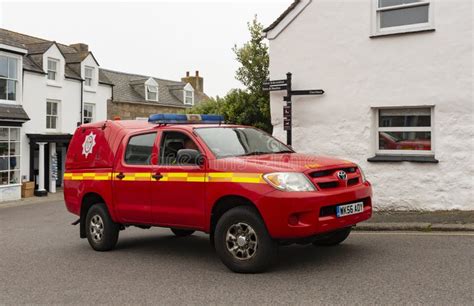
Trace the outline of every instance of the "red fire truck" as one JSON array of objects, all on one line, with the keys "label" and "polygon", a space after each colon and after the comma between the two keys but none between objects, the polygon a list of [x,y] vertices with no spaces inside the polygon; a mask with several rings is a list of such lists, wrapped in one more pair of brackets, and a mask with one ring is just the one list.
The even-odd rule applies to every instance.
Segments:
[{"label": "red fire truck", "polygon": [[183,237],[199,231],[209,234],[218,256],[229,269],[236,272],[251,273],[263,271],[276,261],[279,246],[294,243],[311,243],[318,246],[337,245],[348,237],[352,226],[371,217],[372,211],[372,188],[358,165],[344,160],[300,154],[266,133],[255,128],[241,125],[222,124],[222,117],[214,115],[193,115],[155,114],[147,121],[109,121],[86,124],[77,128],[68,149],[64,179],[64,195],[67,209],[80,218],[74,223],[80,225],[80,238],[87,238],[93,250],[106,251],[115,248],[120,231],[130,226],[148,228],[153,226],[170,228],[176,236]]}]

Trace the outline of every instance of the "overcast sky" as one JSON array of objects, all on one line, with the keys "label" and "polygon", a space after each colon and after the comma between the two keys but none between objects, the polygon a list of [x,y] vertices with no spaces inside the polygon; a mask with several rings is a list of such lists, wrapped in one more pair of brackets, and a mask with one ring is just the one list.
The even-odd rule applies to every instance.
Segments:
[{"label": "overcast sky", "polygon": [[103,68],[148,75],[168,79],[178,80],[188,71],[199,70],[204,79],[205,92],[210,96],[225,95],[231,88],[242,87],[234,77],[234,73],[238,65],[231,49],[234,44],[240,45],[249,39],[247,24],[255,14],[266,27],[283,12],[293,0],[215,1],[195,1],[115,2],[25,2],[0,0],[0,26],[7,29],[67,44],[82,42],[87,44]]}]

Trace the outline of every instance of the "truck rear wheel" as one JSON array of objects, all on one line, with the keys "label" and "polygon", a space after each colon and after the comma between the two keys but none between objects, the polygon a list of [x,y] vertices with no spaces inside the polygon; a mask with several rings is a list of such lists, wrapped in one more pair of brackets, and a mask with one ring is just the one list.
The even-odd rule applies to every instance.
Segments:
[{"label": "truck rear wheel", "polygon": [[257,273],[262,272],[269,268],[276,260],[278,252],[278,245],[270,236],[267,231],[265,225],[254,208],[241,206],[229,210],[218,220],[215,231],[214,242],[216,251],[222,262],[231,270],[238,273]]},{"label": "truck rear wheel", "polygon": [[195,231],[193,230],[188,230],[173,228],[169,229],[178,237],[184,237],[192,235]]},{"label": "truck rear wheel", "polygon": [[86,235],[89,243],[94,250],[99,251],[107,251],[111,250],[115,247],[118,240],[120,226],[112,220],[106,208],[105,204],[101,203],[92,206],[87,213],[86,218]]},{"label": "truck rear wheel", "polygon": [[348,237],[350,233],[352,228],[348,227],[341,230],[339,230],[329,233],[322,238],[317,240],[313,242],[313,245],[318,246],[332,246],[337,245],[343,242]]}]

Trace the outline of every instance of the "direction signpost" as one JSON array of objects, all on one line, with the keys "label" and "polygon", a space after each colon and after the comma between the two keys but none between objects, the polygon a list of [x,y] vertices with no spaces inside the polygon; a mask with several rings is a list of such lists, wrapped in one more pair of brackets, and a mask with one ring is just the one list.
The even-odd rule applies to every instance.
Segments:
[{"label": "direction signpost", "polygon": [[291,97],[294,95],[320,95],[324,94],[324,90],[320,89],[304,90],[292,90],[292,74],[288,71],[286,79],[278,80],[269,80],[263,83],[263,91],[273,91],[286,90],[287,94],[282,99],[287,103],[283,108],[283,127],[287,132],[287,144],[290,145],[292,144],[292,104]]}]

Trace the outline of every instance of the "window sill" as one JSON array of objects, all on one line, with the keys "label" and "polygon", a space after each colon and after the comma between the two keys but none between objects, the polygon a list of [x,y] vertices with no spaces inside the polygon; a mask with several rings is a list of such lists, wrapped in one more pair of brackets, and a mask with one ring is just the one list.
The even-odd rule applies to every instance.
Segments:
[{"label": "window sill", "polygon": [[0,188],[17,187],[21,187],[22,184],[20,183],[14,183],[10,184],[0,185]]},{"label": "window sill", "polygon": [[20,105],[20,103],[16,100],[8,100],[0,99],[0,103],[4,104],[15,105]]},{"label": "window sill", "polygon": [[92,93],[96,93],[96,90],[92,87],[84,87],[84,91],[87,92]]},{"label": "window sill", "polygon": [[58,83],[54,82],[47,82],[47,86],[59,88],[62,88],[62,85]]},{"label": "window sill", "polygon": [[375,38],[391,36],[405,35],[414,33],[431,32],[437,31],[432,27],[430,27],[428,28],[422,28],[412,29],[398,30],[383,32],[376,33],[368,37],[372,38]]},{"label": "window sill", "polygon": [[439,163],[439,161],[433,156],[424,156],[404,155],[375,155],[375,156],[367,159],[368,162],[403,162],[408,161],[406,162],[427,163]]}]

